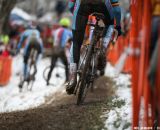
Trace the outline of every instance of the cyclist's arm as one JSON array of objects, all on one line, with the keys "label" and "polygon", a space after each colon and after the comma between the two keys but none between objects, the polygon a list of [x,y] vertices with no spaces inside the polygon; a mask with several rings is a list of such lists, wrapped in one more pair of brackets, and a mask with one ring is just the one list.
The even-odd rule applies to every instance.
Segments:
[{"label": "cyclist's arm", "polygon": [[116,25],[119,26],[121,25],[121,9],[119,5],[119,0],[111,0],[111,5],[112,3],[113,10],[115,17],[116,21]]},{"label": "cyclist's arm", "polygon": [[26,38],[26,33],[25,32],[21,35],[20,40],[18,44],[17,49],[17,50],[21,50],[19,49],[23,46],[22,45],[24,42]]},{"label": "cyclist's arm", "polygon": [[69,39],[73,39],[73,36],[72,31],[69,31]]},{"label": "cyclist's arm", "polygon": [[70,11],[73,13],[76,0],[69,0],[68,6]]},{"label": "cyclist's arm", "polygon": [[65,42],[67,43],[72,41],[73,37],[72,31],[70,30],[69,29],[66,33],[66,38]]}]

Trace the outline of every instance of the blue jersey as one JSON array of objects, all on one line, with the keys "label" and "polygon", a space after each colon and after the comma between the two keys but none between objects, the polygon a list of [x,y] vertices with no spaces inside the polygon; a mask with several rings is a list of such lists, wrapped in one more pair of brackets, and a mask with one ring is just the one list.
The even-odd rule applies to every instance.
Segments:
[{"label": "blue jersey", "polygon": [[31,37],[34,35],[37,39],[37,40],[41,47],[41,52],[43,52],[43,44],[42,40],[40,36],[40,32],[36,29],[28,29],[24,32],[23,32],[20,38],[20,41],[19,41],[17,49],[20,50],[20,49],[22,46],[22,45],[26,39],[26,43],[24,49],[24,56],[28,50],[28,45],[29,47]]},{"label": "blue jersey", "polygon": [[54,38],[54,46],[59,46],[63,48],[64,48],[69,39],[70,39],[74,36],[72,36],[72,31],[69,29],[61,27],[62,28],[57,29],[53,34]]},{"label": "blue jersey", "polygon": [[18,44],[18,48],[19,50],[22,46],[22,45],[26,39],[30,39],[30,38],[34,32],[34,34],[35,34],[37,38],[40,38],[40,32],[38,30],[34,29],[28,29],[24,32],[23,32],[20,38],[20,40]]}]

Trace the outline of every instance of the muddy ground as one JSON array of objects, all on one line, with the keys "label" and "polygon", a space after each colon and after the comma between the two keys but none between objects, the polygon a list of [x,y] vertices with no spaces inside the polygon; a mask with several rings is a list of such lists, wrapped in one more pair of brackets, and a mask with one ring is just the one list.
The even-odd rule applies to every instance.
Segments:
[{"label": "muddy ground", "polygon": [[49,97],[45,104],[37,108],[25,111],[16,112],[0,114],[0,130],[100,130],[105,127],[104,126],[104,119],[100,117],[104,111],[109,110],[115,105],[111,103],[113,97],[115,93],[115,84],[111,79],[106,77],[101,77],[103,78],[98,79],[95,84],[95,88],[93,93],[89,92],[86,99],[84,104],[80,106],[76,106],[76,97],[74,96],[68,96],[67,94],[61,93],[57,93],[56,96],[56,100],[53,100],[53,97]]}]

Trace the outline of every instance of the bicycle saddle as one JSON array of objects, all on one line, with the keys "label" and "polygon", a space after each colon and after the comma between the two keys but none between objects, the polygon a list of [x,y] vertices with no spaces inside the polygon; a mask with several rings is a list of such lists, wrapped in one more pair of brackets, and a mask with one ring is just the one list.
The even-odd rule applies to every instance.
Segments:
[{"label": "bicycle saddle", "polygon": [[101,13],[100,13],[95,12],[91,14],[91,16],[95,16],[96,17],[96,21],[97,19],[98,21],[102,19],[103,21],[105,18],[105,16]]}]

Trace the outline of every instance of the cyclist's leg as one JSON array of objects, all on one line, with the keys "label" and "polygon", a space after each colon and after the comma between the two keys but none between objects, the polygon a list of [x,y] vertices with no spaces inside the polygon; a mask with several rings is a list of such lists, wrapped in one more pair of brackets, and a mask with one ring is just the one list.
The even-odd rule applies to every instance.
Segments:
[{"label": "cyclist's leg", "polygon": [[37,52],[36,54],[35,61],[35,70],[34,74],[35,76],[38,70],[37,69],[37,64],[40,54],[42,53],[41,46],[38,41],[34,43],[36,44],[33,46]]},{"label": "cyclist's leg", "polygon": [[105,67],[107,62],[106,59],[106,55],[104,50],[101,50],[98,54],[97,62],[98,60],[97,68],[100,72],[100,76],[103,76],[105,72]]},{"label": "cyclist's leg", "polygon": [[[73,23],[72,30],[73,28],[73,44],[71,49],[70,72],[69,80],[70,80],[68,87],[67,85],[67,90],[68,94],[72,94],[74,91],[74,89],[77,83],[77,70],[80,57],[80,52],[81,46],[83,42],[84,35],[87,22],[89,13],[87,12],[89,7],[90,6],[84,5],[80,5],[79,1],[75,4],[77,4],[77,7],[74,12]],[[85,10],[85,14],[84,12]]]},{"label": "cyclist's leg", "polygon": [[65,69],[66,79],[66,83],[69,79],[68,74],[69,76],[68,65],[68,61],[64,50],[60,56],[60,59],[61,57],[63,64],[65,65]]},{"label": "cyclist's leg", "polygon": [[106,50],[108,46],[110,40],[111,40],[113,32],[114,26],[114,16],[112,7],[109,0],[106,0],[105,3],[106,8],[105,6],[104,8],[105,12],[103,12],[105,15],[105,20],[104,22],[106,26],[106,32],[104,34],[103,46],[106,47],[102,50],[101,55],[101,61],[102,67],[100,71],[100,75],[103,76],[105,73],[105,67],[107,62],[106,55]]},{"label": "cyclist's leg", "polygon": [[42,52],[41,45],[37,42],[38,43],[35,42],[33,47],[34,47],[37,52],[36,59],[36,63],[35,61],[36,65],[39,58],[39,56]]},{"label": "cyclist's leg", "polygon": [[24,65],[23,69],[24,79],[27,79],[28,77],[28,61],[31,49],[31,45],[28,43],[27,43],[24,49]]},{"label": "cyclist's leg", "polygon": [[47,81],[47,85],[49,85],[50,77],[51,79],[52,72],[56,64],[58,57],[57,55],[53,54],[51,60],[51,65],[50,70],[48,74]]},{"label": "cyclist's leg", "polygon": [[80,52],[81,46],[83,42],[86,26],[88,19],[89,11],[89,9],[90,11],[89,6],[88,7],[86,3],[85,5],[79,5],[79,7],[76,7],[78,8],[74,11],[73,24],[72,28],[73,32],[73,53],[72,51],[73,55],[72,53],[73,56],[71,60],[71,62],[73,62],[77,64],[78,64],[80,56]]}]

